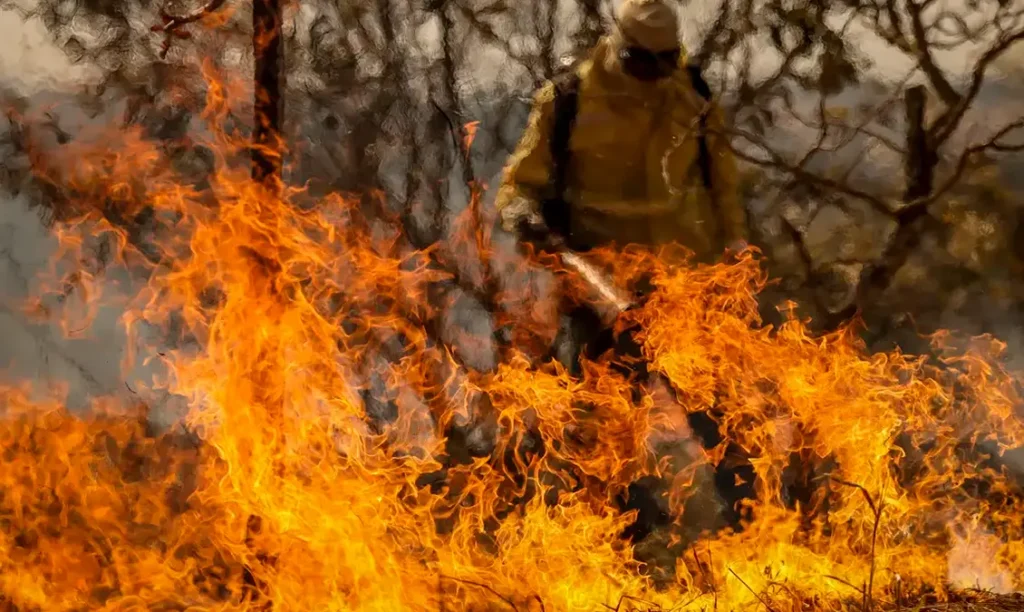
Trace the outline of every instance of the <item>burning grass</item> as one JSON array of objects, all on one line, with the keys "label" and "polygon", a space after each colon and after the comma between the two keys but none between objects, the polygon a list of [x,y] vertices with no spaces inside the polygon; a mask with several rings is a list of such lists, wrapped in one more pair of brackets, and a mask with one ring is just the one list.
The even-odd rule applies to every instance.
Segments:
[{"label": "burning grass", "polygon": [[[33,311],[83,318],[72,296],[93,308],[104,299],[98,256],[143,275],[147,283],[125,306],[124,326],[146,353],[125,358],[158,361],[168,374],[137,393],[163,389],[187,401],[188,413],[172,434],[153,435],[143,407],[105,398],[87,415],[69,415],[59,395],[42,401],[30,384],[1,390],[0,595],[10,609],[291,610],[587,610],[608,609],[835,610],[853,607],[907,609],[925,593],[941,602],[972,586],[1019,591],[1024,568],[1020,489],[992,451],[1020,446],[1024,432],[1018,379],[998,366],[1002,343],[982,337],[961,353],[945,349],[946,335],[935,336],[936,356],[868,355],[851,329],[816,337],[798,319],[772,330],[760,324],[755,296],[765,280],[754,258],[704,268],[675,264],[668,253],[594,254],[625,283],[640,269],[652,273],[657,290],[643,308],[626,315],[642,331],[648,358],[674,384],[679,404],[633,395],[634,384],[603,363],[590,363],[580,380],[515,353],[493,372],[472,371],[438,337],[436,286],[452,279],[432,263],[454,248],[420,252],[404,245],[400,231],[375,227],[356,204],[337,196],[303,207],[301,190],[272,194],[250,181],[243,138],[216,128],[238,96],[213,79],[205,115],[218,167],[208,189],[189,186],[157,146],[136,132],[102,133],[36,151],[38,176],[68,196],[57,225],[62,247]],[[737,454],[750,459],[756,496],[746,501],[742,525],[693,540],[684,536],[687,511],[702,490],[700,470]],[[634,521],[618,502],[631,483],[649,474],[671,483],[666,544],[675,560],[667,578],[655,579],[620,534]],[[480,423],[489,424],[487,452],[457,454],[444,434]],[[507,303],[533,307],[526,266],[487,252],[497,268],[514,269]],[[694,442],[684,412],[715,414],[723,440],[703,450]],[[142,214],[159,221],[145,248],[116,221]],[[482,255],[489,241],[472,234],[465,250]],[[1000,599],[978,596],[968,605],[997,610]],[[160,343],[142,341],[160,329]]]}]

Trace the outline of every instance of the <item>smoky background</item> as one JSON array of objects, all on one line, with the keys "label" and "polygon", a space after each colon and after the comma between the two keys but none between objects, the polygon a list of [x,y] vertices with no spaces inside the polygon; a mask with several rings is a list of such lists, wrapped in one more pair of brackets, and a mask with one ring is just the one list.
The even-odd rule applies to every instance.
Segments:
[{"label": "smoky background", "polygon": [[[848,0],[826,4],[800,0],[696,0],[680,4],[685,44],[694,60],[701,63],[727,114],[729,136],[742,165],[742,185],[754,242],[764,253],[774,283],[762,296],[765,321],[780,321],[776,305],[793,298],[818,329],[832,329],[860,312],[871,349],[928,350],[923,334],[948,327],[965,337],[988,332],[1006,342],[1009,367],[1024,367],[1022,315],[1024,144],[1024,7],[1018,1]],[[451,242],[472,200],[471,182],[485,186],[475,224],[493,228],[492,191],[526,121],[532,91],[595,43],[609,23],[613,3],[590,0],[520,2],[461,0],[375,0],[358,2],[309,0],[285,5],[283,91],[287,182],[307,185],[311,196],[347,192],[386,219],[399,218],[407,250]],[[110,302],[87,332],[67,334],[54,324],[27,318],[18,305],[32,293],[56,246],[51,230],[61,195],[35,181],[26,143],[60,143],[95,125],[140,126],[148,138],[164,143],[179,171],[201,184],[213,169],[209,151],[180,144],[201,136],[205,64],[227,73],[252,73],[252,7],[230,0],[186,28],[188,40],[152,31],[163,10],[176,15],[205,10],[202,3],[100,0],[0,1],[0,91],[6,110],[0,126],[0,180],[5,192],[0,227],[0,358],[6,379],[66,382],[72,407],[101,395],[137,395],[157,370],[140,362],[122,371],[125,344],[116,297],[133,295],[144,280],[112,267],[100,275]],[[444,309],[436,332],[455,347],[466,368],[493,369],[513,341],[501,322],[502,296],[516,280],[451,246],[447,264],[455,279],[438,289]],[[159,420],[171,423],[184,407],[175,398],[146,396]],[[152,219],[114,219],[144,250]],[[497,231],[494,242],[503,262],[515,257],[512,240]],[[531,295],[548,291],[551,276],[537,270],[530,275]],[[462,145],[470,122],[475,135],[467,156]],[[466,434],[467,443],[485,444],[476,429]],[[1020,471],[1024,463],[1011,453],[1006,462]],[[230,120],[250,130],[248,114]]]}]

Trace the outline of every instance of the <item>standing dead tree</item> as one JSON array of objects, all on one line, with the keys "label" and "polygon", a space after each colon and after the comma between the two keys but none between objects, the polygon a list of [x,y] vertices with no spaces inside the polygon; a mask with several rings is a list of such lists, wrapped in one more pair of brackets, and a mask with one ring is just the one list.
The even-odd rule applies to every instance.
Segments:
[{"label": "standing dead tree", "polygon": [[282,30],[283,21],[282,0],[255,0],[252,9],[252,43],[254,59],[253,150],[253,178],[259,182],[271,185],[281,183],[282,155],[280,143],[283,114],[283,90],[282,86],[284,62],[283,57]]},{"label": "standing dead tree", "polygon": [[[998,1],[970,3],[957,12],[933,0],[850,0],[831,5],[809,2],[726,0],[707,29],[698,59],[724,76],[718,83],[731,117],[731,134],[737,155],[755,169],[761,188],[771,185],[777,195],[763,215],[781,218],[784,231],[795,243],[813,282],[822,285],[838,268],[847,274],[846,290],[823,306],[829,326],[838,324],[857,311],[877,304],[928,236],[941,240],[946,227],[937,210],[995,155],[1022,151],[1024,111],[1001,122],[977,139],[966,120],[989,80],[991,67],[1024,37],[1024,7]],[[834,204],[855,218],[872,215],[876,224],[893,226],[890,240],[870,254],[852,252],[821,263],[808,244],[807,227],[822,202]],[[940,67],[939,52],[963,52],[980,46],[976,61],[961,74]],[[881,45],[890,66],[905,66],[903,75],[880,82],[875,61],[861,50],[868,44]],[[892,181],[882,168],[893,162],[905,167],[901,180]],[[870,169],[872,158],[887,160]]]},{"label": "standing dead tree", "polygon": [[[970,18],[947,10],[938,10],[934,0],[920,2],[908,1],[906,18],[901,19],[888,8],[887,27],[883,27],[881,20],[871,17],[869,23],[877,33],[903,52],[915,55],[931,89],[945,107],[929,122],[925,85],[908,89],[905,97],[907,146],[905,178],[906,184],[902,205],[894,213],[898,225],[894,238],[881,262],[876,264],[861,284],[860,303],[867,303],[881,297],[895,275],[919,246],[927,224],[935,224],[935,218],[928,213],[929,206],[958,185],[968,170],[987,154],[1024,152],[1024,114],[998,126],[984,139],[973,142],[957,152],[947,151],[953,138],[964,126],[964,119],[981,92],[991,66],[1016,44],[1024,42],[1024,8],[1005,1],[980,9],[995,13],[990,22],[973,28],[968,25]],[[973,43],[983,45],[983,51],[968,71],[966,88],[961,91],[939,66],[934,56],[938,51]],[[936,175],[940,162],[952,156],[945,179],[936,184]],[[926,14],[933,8],[931,19]]]}]

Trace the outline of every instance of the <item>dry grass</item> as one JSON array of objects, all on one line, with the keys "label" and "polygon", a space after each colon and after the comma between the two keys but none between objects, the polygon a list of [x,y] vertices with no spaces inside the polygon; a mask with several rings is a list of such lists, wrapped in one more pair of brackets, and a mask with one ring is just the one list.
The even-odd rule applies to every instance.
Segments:
[{"label": "dry grass", "polygon": [[989,593],[973,591],[955,593],[955,600],[947,603],[929,603],[919,604],[913,607],[904,606],[900,608],[891,608],[891,610],[903,610],[907,612],[1013,612],[1024,611],[1024,593],[1005,595],[997,595]]}]

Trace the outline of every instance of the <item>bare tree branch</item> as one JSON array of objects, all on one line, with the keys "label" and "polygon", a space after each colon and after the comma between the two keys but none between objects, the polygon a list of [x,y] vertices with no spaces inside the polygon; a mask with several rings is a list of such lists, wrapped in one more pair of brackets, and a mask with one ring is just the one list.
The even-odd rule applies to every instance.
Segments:
[{"label": "bare tree branch", "polygon": [[161,48],[160,57],[164,59],[169,51],[173,38],[188,39],[190,35],[180,29],[184,26],[196,22],[217,11],[223,6],[226,0],[210,0],[209,3],[189,13],[182,15],[172,15],[167,12],[165,7],[160,9],[160,17],[164,23],[152,26],[151,31],[165,33],[165,38]]},{"label": "bare tree branch", "polygon": [[962,119],[976,98],[985,80],[987,71],[991,64],[998,59],[1015,44],[1024,40],[1024,29],[1004,35],[982,55],[975,66],[970,85],[967,92],[959,98],[958,102],[937,119],[929,131],[936,148],[946,142],[959,126]]},{"label": "bare tree branch", "polygon": [[453,0],[453,2],[468,25],[487,43],[499,48],[511,59],[526,67],[531,67],[530,58],[520,55],[512,48],[509,37],[500,35],[493,26],[482,19],[469,7],[465,6],[461,1]]},{"label": "bare tree branch", "polygon": [[1005,137],[1018,130],[1024,130],[1024,117],[1005,126],[985,141],[968,147],[959,157],[954,169],[939,187],[927,198],[923,198],[909,203],[897,213],[897,216],[909,214],[908,209],[919,206],[924,206],[940,198],[958,185],[963,178],[967,168],[974,159],[988,151],[1009,152],[1017,152],[1024,151],[1024,143],[1014,144],[1009,144],[1002,142]]},{"label": "bare tree branch", "polygon": [[[724,33],[729,32],[735,38],[737,32],[728,28],[732,4],[729,0],[723,0],[720,5],[715,19],[709,28],[702,34],[700,42],[697,47],[698,53],[691,59],[702,68],[707,66],[713,54],[721,51],[716,46],[717,39]],[[731,42],[726,42],[722,47],[732,48]]]},{"label": "bare tree branch", "polygon": [[953,106],[960,102],[960,97],[936,63],[931,51],[922,16],[926,3],[917,4],[916,0],[906,0],[907,10],[912,26],[912,31],[914,36],[913,49],[921,67],[940,96],[948,105]]},{"label": "bare tree branch", "polygon": [[768,155],[768,159],[756,157],[730,143],[730,148],[737,157],[743,160],[756,165],[783,171],[797,179],[826,189],[830,191],[847,195],[856,199],[864,201],[883,214],[892,214],[893,210],[884,198],[875,195],[869,192],[837,181],[826,177],[819,176],[787,161],[762,138],[747,131],[733,127],[725,130],[731,136],[740,138],[753,144]]}]

